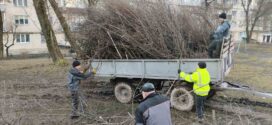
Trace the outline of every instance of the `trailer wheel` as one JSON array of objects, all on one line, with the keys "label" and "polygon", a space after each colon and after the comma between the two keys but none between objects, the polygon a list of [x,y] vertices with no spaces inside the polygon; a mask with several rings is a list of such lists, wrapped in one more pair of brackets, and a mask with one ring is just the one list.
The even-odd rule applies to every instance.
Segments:
[{"label": "trailer wheel", "polygon": [[114,94],[117,100],[122,103],[128,103],[132,101],[132,95],[133,97],[132,91],[133,93],[131,86],[129,85],[125,82],[120,82],[116,84],[114,90]]},{"label": "trailer wheel", "polygon": [[170,101],[172,106],[176,109],[182,111],[188,111],[192,110],[194,103],[194,99],[192,93],[189,92],[186,88],[182,87],[178,88],[174,88],[171,93]]}]

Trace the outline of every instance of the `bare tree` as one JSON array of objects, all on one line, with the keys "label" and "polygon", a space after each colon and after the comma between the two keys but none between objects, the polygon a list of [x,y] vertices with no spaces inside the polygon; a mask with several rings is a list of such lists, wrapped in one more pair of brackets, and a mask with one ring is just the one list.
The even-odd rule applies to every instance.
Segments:
[{"label": "bare tree", "polygon": [[42,32],[45,37],[48,50],[49,53],[52,58],[53,62],[55,63],[61,60],[63,60],[63,55],[62,55],[58,46],[57,40],[51,24],[50,23],[46,9],[46,2],[43,0],[33,0],[33,2],[37,15],[38,18],[41,26]]},{"label": "bare tree", "polygon": [[0,59],[3,59],[4,57],[4,53],[2,52],[4,52],[3,48],[4,50],[3,43],[3,23],[2,12],[0,9]]},{"label": "bare tree", "polygon": [[205,6],[206,11],[207,10],[211,3],[212,3],[216,0],[205,0],[205,5],[204,3]]},{"label": "bare tree", "polygon": [[[9,56],[9,52],[10,46],[11,48],[14,44],[16,39],[16,33],[17,25],[14,25],[11,23],[8,28],[10,30],[6,32],[6,41],[4,45],[6,53],[6,57],[8,58]],[[10,35],[9,34],[13,35],[12,36],[11,42],[10,39]]]},{"label": "bare tree", "polygon": [[96,5],[99,0],[88,0],[88,3],[89,7],[95,5]]},{"label": "bare tree", "polygon": [[256,6],[253,6],[253,1],[251,0],[241,0],[242,6],[244,10],[245,14],[245,23],[246,37],[246,42],[249,43],[251,39],[253,31],[256,25],[261,19],[263,17],[267,15],[271,12],[272,9],[271,4],[272,6],[272,1],[270,0],[256,0]]},{"label": "bare tree", "polygon": [[76,40],[71,33],[71,31],[69,27],[65,18],[59,8],[58,5],[55,0],[49,0],[50,3],[53,9],[56,14],[59,21],[63,29],[65,35],[68,40],[68,41],[73,49],[76,51],[77,56],[82,57],[83,57],[83,53],[81,49],[77,43],[76,44]]}]

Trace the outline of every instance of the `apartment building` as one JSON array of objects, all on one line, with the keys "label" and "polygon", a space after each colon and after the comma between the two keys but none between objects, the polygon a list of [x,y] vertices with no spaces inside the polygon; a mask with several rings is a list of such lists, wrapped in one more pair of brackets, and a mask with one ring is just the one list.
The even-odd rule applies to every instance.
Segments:
[{"label": "apartment building", "polygon": [[[233,7],[231,11],[232,18],[231,20],[232,24],[231,33],[232,31],[233,40],[238,41],[242,41],[245,37],[246,39],[245,25],[246,27],[245,17],[245,13],[242,5],[241,0],[232,0],[233,4]],[[266,43],[272,43],[272,29],[271,25],[272,21],[271,15],[266,15],[259,20],[253,30],[252,39],[253,42]],[[257,1],[259,0],[253,0],[250,6],[251,7],[250,10],[253,10],[257,8]],[[249,12],[252,13],[252,12],[253,11]]]},{"label": "apartment building", "polygon": [[[11,45],[14,40],[14,45],[10,47],[9,52],[10,55],[18,55],[39,54],[47,54],[48,52],[45,39],[41,31],[41,29],[32,0],[0,0],[0,8],[3,14],[4,24],[4,33],[3,40],[5,45],[6,41],[8,44],[6,45]],[[67,45],[67,41],[65,41],[65,38],[63,33],[61,32],[57,32],[56,35],[59,45]]]}]

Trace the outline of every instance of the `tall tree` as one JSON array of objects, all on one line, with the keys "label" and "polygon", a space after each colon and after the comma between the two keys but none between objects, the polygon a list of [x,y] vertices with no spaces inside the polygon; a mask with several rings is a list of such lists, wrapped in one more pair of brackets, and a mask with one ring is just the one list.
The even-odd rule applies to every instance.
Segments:
[{"label": "tall tree", "polygon": [[255,4],[253,4],[254,1],[250,0],[241,0],[241,3],[244,10],[245,16],[245,22],[246,38],[246,42],[249,43],[252,37],[253,31],[256,25],[261,19],[263,17],[271,13],[272,8],[271,5],[272,1],[270,0],[255,0],[255,2]]},{"label": "tall tree", "polygon": [[3,23],[2,12],[0,9],[0,59],[3,59],[4,57],[4,52],[3,39]]},{"label": "tall tree", "polygon": [[50,3],[60,23],[63,29],[65,35],[69,42],[71,46],[75,51],[77,55],[77,56],[81,57],[85,56],[84,55],[81,49],[78,44],[77,44],[75,39],[74,39],[70,29],[65,18],[59,8],[58,5],[55,0],[49,0]]},{"label": "tall tree", "polygon": [[45,36],[47,46],[48,50],[49,53],[52,58],[53,62],[55,63],[61,61],[59,60],[63,60],[63,55],[62,55],[58,46],[57,40],[51,24],[50,23],[46,9],[46,2],[43,0],[33,0],[33,2],[36,12],[37,16],[39,20],[43,35]]}]

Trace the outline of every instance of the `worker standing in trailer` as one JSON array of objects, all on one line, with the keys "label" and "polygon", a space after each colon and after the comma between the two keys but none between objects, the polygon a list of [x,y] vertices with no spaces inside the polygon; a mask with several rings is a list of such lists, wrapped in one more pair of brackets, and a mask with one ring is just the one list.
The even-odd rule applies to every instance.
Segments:
[{"label": "worker standing in trailer", "polygon": [[221,48],[224,37],[228,37],[229,35],[229,31],[231,26],[230,25],[229,21],[225,18],[227,18],[226,12],[225,14],[224,12],[220,14],[219,17],[220,24],[213,33],[212,35],[211,33],[211,37],[210,39],[211,41],[208,47],[208,54],[210,58],[219,58],[220,56]]}]

